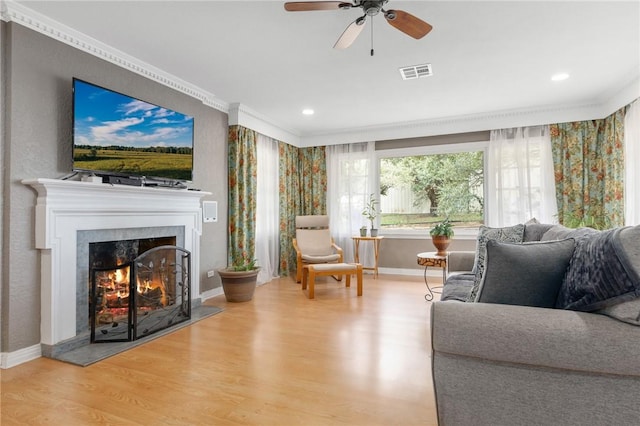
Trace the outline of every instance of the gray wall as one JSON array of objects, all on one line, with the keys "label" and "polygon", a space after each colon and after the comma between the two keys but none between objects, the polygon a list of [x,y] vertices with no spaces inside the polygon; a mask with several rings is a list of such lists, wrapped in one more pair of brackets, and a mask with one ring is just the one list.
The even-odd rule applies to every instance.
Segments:
[{"label": "gray wall", "polygon": [[70,88],[73,76],[195,117],[194,174],[193,187],[213,193],[204,200],[218,200],[219,222],[203,224],[200,266],[201,287],[203,291],[221,285],[213,279],[206,277],[206,271],[226,264],[227,193],[226,156],[228,115],[206,106],[199,101],[155,82],[16,24],[2,22],[2,70],[3,112],[2,155],[3,175],[1,179],[4,204],[2,206],[2,287],[0,352],[11,352],[40,343],[40,254],[34,247],[34,207],[36,199],[36,192],[20,182],[25,178],[57,178],[71,172],[72,92]]},{"label": "gray wall", "polygon": [[[385,237],[380,244],[379,263],[379,267],[384,268],[417,269],[423,271],[424,267],[417,264],[417,254],[423,252],[432,252],[436,250],[431,241],[431,237],[426,236],[422,239],[411,238]],[[457,238],[454,236],[448,249],[450,251],[474,251],[476,246],[476,238],[467,239]]]}]

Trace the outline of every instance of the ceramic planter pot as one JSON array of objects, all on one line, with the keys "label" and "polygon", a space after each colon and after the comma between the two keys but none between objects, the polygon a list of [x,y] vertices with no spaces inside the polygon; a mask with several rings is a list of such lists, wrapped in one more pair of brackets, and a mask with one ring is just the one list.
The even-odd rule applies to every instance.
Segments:
[{"label": "ceramic planter pot", "polygon": [[449,237],[445,236],[432,236],[432,241],[437,250],[437,255],[442,256],[446,256],[447,254],[447,249],[450,244],[451,240]]},{"label": "ceramic planter pot", "polygon": [[248,271],[235,271],[227,268],[217,270],[220,275],[225,296],[228,302],[244,302],[252,300],[256,287],[259,268]]}]

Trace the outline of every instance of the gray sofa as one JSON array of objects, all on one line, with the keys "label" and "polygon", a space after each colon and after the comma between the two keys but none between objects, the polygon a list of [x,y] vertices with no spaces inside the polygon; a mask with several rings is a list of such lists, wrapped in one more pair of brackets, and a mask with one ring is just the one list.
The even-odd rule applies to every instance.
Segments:
[{"label": "gray sofa", "polygon": [[[468,273],[450,275],[444,286],[442,301],[433,303],[431,311],[432,355],[433,376],[439,424],[444,425],[640,425],[640,327],[600,313],[495,303],[464,303],[473,285],[473,274]],[[631,276],[640,277],[640,227],[636,227],[625,243],[636,271]],[[450,254],[450,272],[472,270],[475,253]],[[535,232],[523,233],[526,241],[539,241],[548,231],[547,240],[564,237],[555,226],[537,224]],[[640,306],[634,298],[630,303]]]}]

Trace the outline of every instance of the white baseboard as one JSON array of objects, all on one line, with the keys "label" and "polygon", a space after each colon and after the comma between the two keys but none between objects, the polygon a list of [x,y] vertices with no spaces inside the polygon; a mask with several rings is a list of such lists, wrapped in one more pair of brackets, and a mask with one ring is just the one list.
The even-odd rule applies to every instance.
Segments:
[{"label": "white baseboard", "polygon": [[0,369],[7,369],[38,358],[42,356],[41,346],[42,345],[38,344],[12,352],[4,352],[0,353]]},{"label": "white baseboard", "polygon": [[200,297],[203,303],[206,300],[214,297],[223,294],[223,290],[222,287],[218,287],[204,292],[200,294]]},{"label": "white baseboard", "polygon": [[[397,275],[418,276],[424,276],[424,269],[402,268],[384,268],[380,267],[377,271],[381,274],[393,274]],[[427,277],[442,277],[442,270],[439,268],[429,268],[427,271]]]}]

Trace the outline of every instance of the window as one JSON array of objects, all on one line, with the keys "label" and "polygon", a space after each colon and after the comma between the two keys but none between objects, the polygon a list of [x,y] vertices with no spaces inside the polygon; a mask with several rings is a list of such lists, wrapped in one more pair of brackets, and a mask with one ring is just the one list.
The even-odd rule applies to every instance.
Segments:
[{"label": "window", "polygon": [[407,149],[378,151],[380,202],[381,211],[380,226],[383,232],[403,233],[403,231],[427,230],[435,223],[448,217],[460,231],[463,228],[476,228],[484,223],[485,190],[484,186],[485,154],[486,143],[466,143],[462,144],[434,146]]}]

